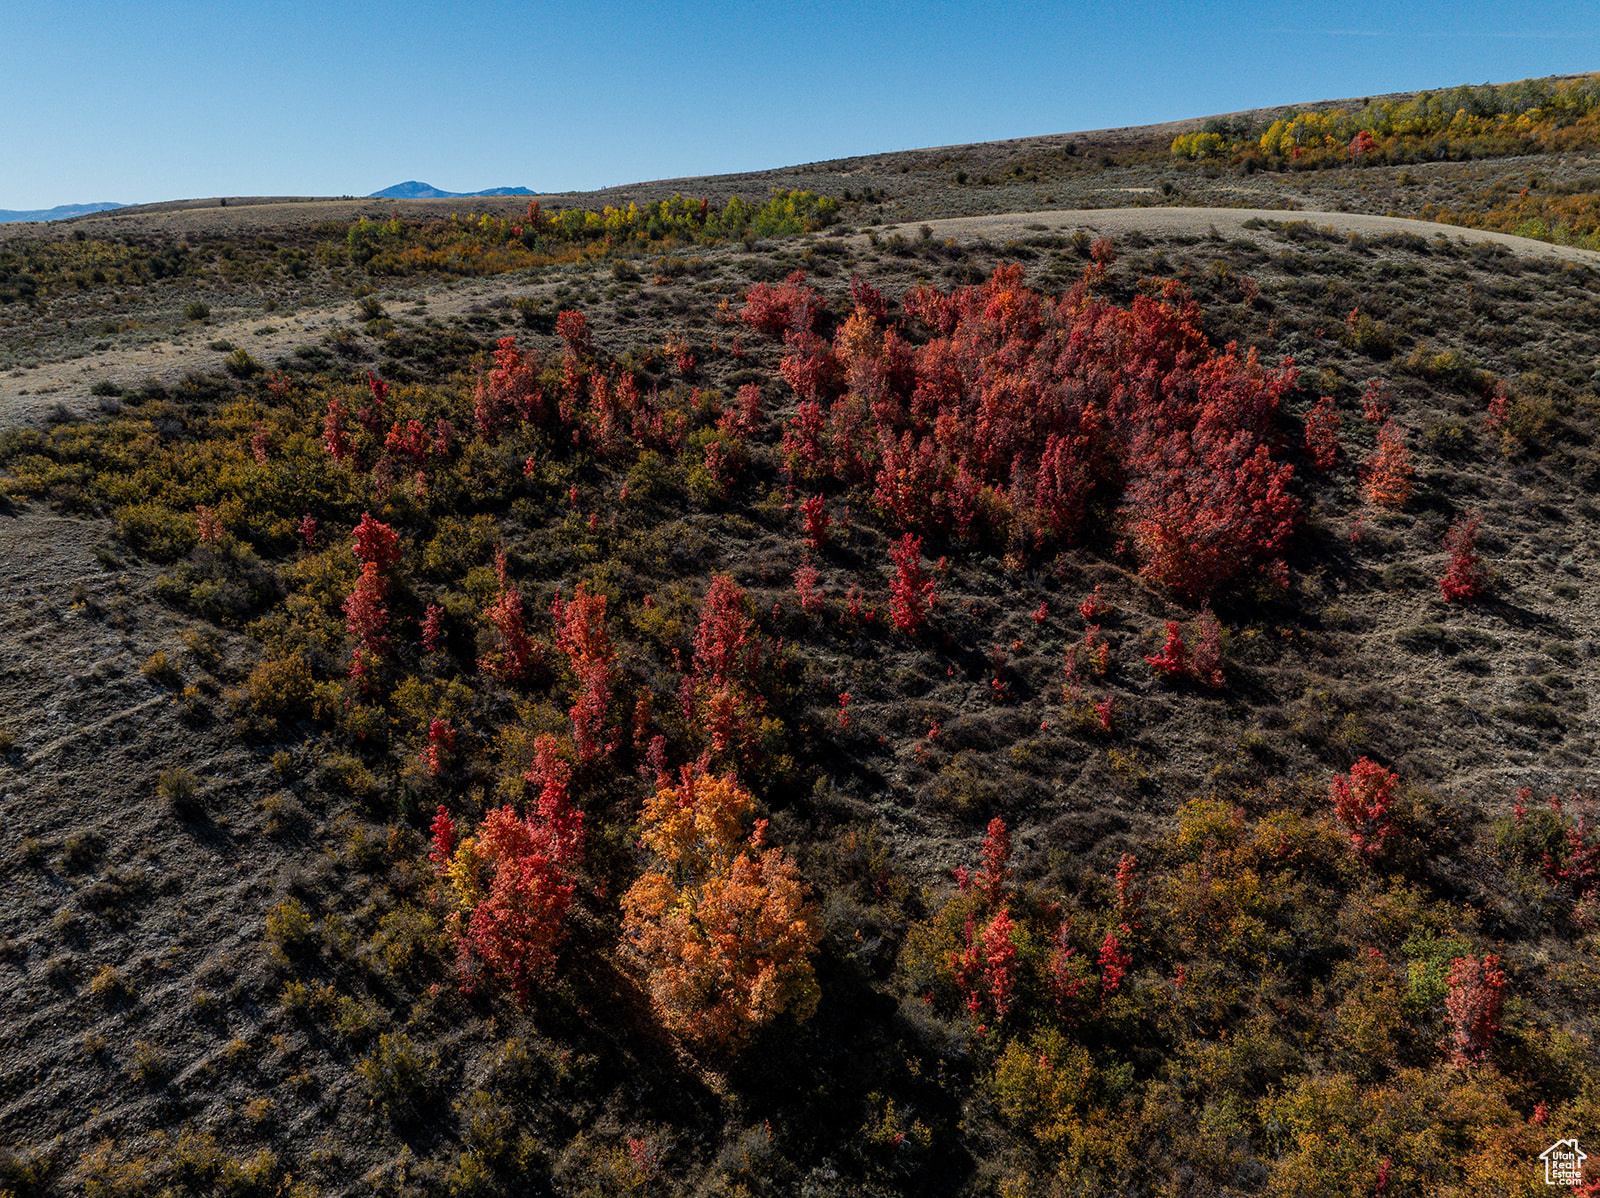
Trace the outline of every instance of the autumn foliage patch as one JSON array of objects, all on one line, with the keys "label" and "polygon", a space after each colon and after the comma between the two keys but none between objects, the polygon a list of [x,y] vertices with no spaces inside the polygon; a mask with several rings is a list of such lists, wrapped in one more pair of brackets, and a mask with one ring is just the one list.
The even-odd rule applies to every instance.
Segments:
[{"label": "autumn foliage patch", "polygon": [[698,767],[685,767],[676,786],[661,786],[645,804],[643,842],[651,862],[623,899],[624,932],[645,961],[648,985],[659,1017],[672,1031],[713,1048],[733,1048],[756,1028],[786,1011],[802,1021],[813,1011],[819,994],[810,961],[820,934],[794,866],[782,849],[766,844],[764,819],[749,823],[755,801],[731,776],[706,774]]},{"label": "autumn foliage patch", "polygon": [[1088,533],[1095,511],[1120,510],[1146,577],[1189,598],[1201,599],[1251,567],[1278,577],[1299,506],[1288,490],[1294,467],[1274,457],[1269,428],[1296,373],[1288,362],[1273,370],[1231,345],[1217,352],[1199,329],[1199,308],[1174,286],[1122,308],[1093,296],[1083,283],[1055,301],[1023,286],[1021,267],[1000,267],[987,283],[945,295],[925,286],[906,295],[902,306],[928,340],[913,345],[912,330],[885,323],[882,306],[859,304],[828,349],[809,330],[811,307],[796,275],[781,287],[753,286],[743,315],[749,324],[787,339],[783,373],[802,400],[782,440],[787,466],[794,479],[869,482],[881,513],[908,533],[971,541],[1000,540],[1033,549],[1074,543]]}]

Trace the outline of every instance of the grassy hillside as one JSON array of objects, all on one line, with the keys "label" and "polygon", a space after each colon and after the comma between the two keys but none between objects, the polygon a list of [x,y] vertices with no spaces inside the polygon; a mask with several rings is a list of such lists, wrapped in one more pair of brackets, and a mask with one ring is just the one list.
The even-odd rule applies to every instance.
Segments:
[{"label": "grassy hillside", "polygon": [[[1542,1150],[1595,1126],[1595,729],[1598,491],[1595,266],[1442,237],[1336,235],[1286,213],[1241,235],[1131,234],[1114,243],[1043,219],[1006,245],[919,236],[917,220],[1092,201],[1461,206],[1500,177],[1580,178],[1578,155],[1278,172],[1173,158],[1166,128],[933,151],[786,172],[764,219],[765,179],[708,181],[706,206],[648,193],[480,212],[250,225],[116,238],[114,218],[1,246],[13,256],[5,342],[20,370],[135,318],[205,328],[228,308],[355,296],[361,312],[268,370],[242,345],[216,375],[97,387],[101,414],[1,433],[0,788],[8,817],[0,1189],[17,1194],[588,1194],[1543,1193]],[[517,281],[510,299],[446,318],[419,286],[492,274]]]}]

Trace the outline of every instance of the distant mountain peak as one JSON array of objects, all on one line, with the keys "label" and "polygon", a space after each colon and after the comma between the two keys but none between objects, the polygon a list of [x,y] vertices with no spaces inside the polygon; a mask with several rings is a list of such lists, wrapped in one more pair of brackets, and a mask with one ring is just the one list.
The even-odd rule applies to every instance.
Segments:
[{"label": "distant mountain peak", "polygon": [[538,194],[524,187],[502,187],[467,193],[448,192],[419,181],[411,180],[371,193],[370,198],[416,199],[465,198],[492,196],[530,196]]},{"label": "distant mountain peak", "polygon": [[0,210],[0,223],[6,223],[26,221],[51,221],[121,208],[127,205],[113,202],[99,202],[100,203],[64,205],[44,210]]}]

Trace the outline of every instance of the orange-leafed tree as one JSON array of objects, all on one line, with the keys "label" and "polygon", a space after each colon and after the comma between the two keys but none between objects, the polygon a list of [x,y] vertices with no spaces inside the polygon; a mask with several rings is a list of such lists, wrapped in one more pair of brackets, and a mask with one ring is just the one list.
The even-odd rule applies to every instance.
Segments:
[{"label": "orange-leafed tree", "polygon": [[1365,492],[1368,499],[1374,505],[1396,509],[1402,508],[1410,498],[1414,471],[1406,443],[1406,430],[1391,418],[1384,422],[1377,435],[1377,448],[1366,464]]},{"label": "orange-leafed tree", "polygon": [[802,1021],[813,1012],[819,995],[811,964],[820,932],[796,869],[782,849],[766,845],[764,819],[746,831],[755,800],[731,775],[712,775],[697,766],[682,769],[678,786],[661,786],[645,805],[643,841],[653,861],[623,898],[624,932],[645,960],[651,997],[662,1021],[675,1033],[715,1049],[733,1049],[758,1027],[787,1011]]}]

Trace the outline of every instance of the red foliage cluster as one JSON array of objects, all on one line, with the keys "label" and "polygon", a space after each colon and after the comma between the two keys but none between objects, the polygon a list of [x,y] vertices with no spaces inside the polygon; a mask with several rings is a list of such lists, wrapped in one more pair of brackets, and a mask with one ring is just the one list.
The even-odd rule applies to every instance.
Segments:
[{"label": "red foliage cluster", "polygon": [[977,877],[977,887],[990,903],[998,905],[1008,892],[1009,861],[1012,853],[1012,839],[1006,824],[1001,817],[995,816],[988,824],[980,852],[982,867]]},{"label": "red foliage cluster", "polygon": [[1177,621],[1167,621],[1166,626],[1167,639],[1160,653],[1156,655],[1145,655],[1145,661],[1158,673],[1168,677],[1182,677],[1188,673],[1189,665],[1186,647]]},{"label": "red foliage cluster", "polygon": [[1014,924],[1007,909],[1001,908],[979,933],[972,915],[968,915],[964,930],[963,945],[952,956],[949,964],[953,981],[964,995],[967,1009],[975,1017],[988,1010],[996,1020],[1004,1019],[1011,1009],[1017,970],[1016,964],[1017,950],[1012,938]]},{"label": "red foliage cluster", "polygon": [[398,534],[389,526],[375,519],[367,512],[353,531],[354,554],[363,564],[357,583],[343,605],[349,635],[356,644],[352,651],[350,677],[359,680],[365,677],[375,662],[387,654],[388,644],[384,631],[390,618],[385,600],[388,582],[385,572],[399,562],[401,555]]},{"label": "red foliage cluster", "polygon": [[1224,683],[1221,665],[1221,625],[1213,613],[1205,609],[1195,622],[1196,639],[1192,646],[1185,642],[1178,621],[1166,621],[1166,640],[1159,654],[1144,656],[1147,663],[1158,673],[1170,678],[1191,678],[1213,689],[1219,689]]},{"label": "red foliage cluster", "polygon": [[580,765],[586,765],[617,748],[617,738],[607,736],[607,722],[612,686],[612,667],[615,655],[605,624],[606,600],[605,595],[588,593],[586,583],[579,581],[572,601],[564,602],[559,593],[553,599],[551,611],[555,627],[555,646],[567,656],[577,681],[574,703],[570,710]]},{"label": "red foliage cluster", "polygon": [[556,324],[557,335],[562,340],[566,354],[584,358],[592,357],[594,353],[591,330],[587,319],[582,312],[574,310],[564,310],[558,313]]},{"label": "red foliage cluster", "polygon": [[1487,1054],[1494,1032],[1498,1029],[1507,978],[1496,956],[1488,955],[1481,962],[1473,956],[1454,959],[1447,981],[1446,1007],[1451,1023],[1450,1047],[1452,1064],[1463,1067],[1480,1060]]},{"label": "red foliage cluster", "polygon": [[1442,596],[1448,602],[1470,602],[1483,592],[1488,584],[1488,573],[1475,549],[1479,526],[1479,517],[1470,512],[1451,525],[1444,539],[1444,546],[1451,555],[1450,567],[1439,583]]},{"label": "red foliage cluster", "polygon": [[325,451],[337,462],[342,464],[353,452],[350,439],[344,428],[344,413],[342,400],[334,398],[329,400],[323,426],[323,442]]},{"label": "red foliage cluster", "polygon": [[790,329],[811,332],[824,305],[818,293],[806,284],[806,274],[802,271],[795,271],[781,284],[756,283],[749,288],[741,317],[747,324],[770,335],[780,336]]},{"label": "red foliage cluster", "polygon": [[1381,424],[1387,420],[1392,407],[1392,400],[1387,383],[1380,379],[1374,378],[1369,381],[1363,392],[1362,401],[1364,418],[1368,423]]},{"label": "red foliage cluster", "polygon": [[[1132,962],[1131,955],[1121,952],[1121,943],[1114,930],[1108,930],[1102,943],[1097,962],[1101,969],[1101,997],[1112,995],[1120,988],[1121,982]],[[1129,929],[1123,928],[1125,935]]]},{"label": "red foliage cluster", "polygon": [[820,572],[811,564],[803,564],[795,570],[793,577],[797,596],[802,610],[811,614],[822,610],[825,600],[824,594],[817,586]]},{"label": "red foliage cluster", "polygon": [[526,631],[524,624],[523,598],[519,587],[507,579],[507,560],[503,550],[496,553],[496,567],[500,588],[494,601],[483,613],[498,635],[498,648],[479,659],[479,667],[505,681],[520,681],[528,679],[539,656],[538,648]]},{"label": "red foliage cluster", "polygon": [[398,534],[388,525],[374,519],[370,513],[365,513],[353,533],[355,556],[364,563],[375,566],[379,571],[386,571],[399,562],[401,555]]},{"label": "red foliage cluster", "polygon": [[896,567],[896,576],[891,586],[890,611],[895,626],[903,632],[915,635],[925,624],[928,611],[937,601],[936,582],[927,576],[921,565],[921,538],[907,533],[890,549],[890,556]]},{"label": "red foliage cluster", "polygon": [[1352,847],[1363,856],[1372,857],[1380,853],[1385,839],[1396,831],[1389,813],[1398,776],[1363,756],[1352,765],[1349,775],[1335,775],[1330,784],[1330,797],[1337,820],[1349,831]]},{"label": "red foliage cluster", "polygon": [[421,626],[422,632],[422,648],[424,653],[432,653],[437,650],[443,634],[442,622],[443,610],[438,604],[428,603]]},{"label": "red foliage cluster", "polygon": [[481,437],[490,438],[495,434],[501,423],[513,413],[522,421],[542,422],[544,418],[544,396],[538,380],[538,366],[535,360],[525,358],[516,346],[514,337],[500,338],[494,353],[494,368],[485,376],[480,366],[474,390],[474,419]]},{"label": "red foliage cluster", "polygon": [[428,777],[437,778],[444,769],[444,755],[454,750],[456,739],[456,732],[447,719],[436,717],[430,721],[427,737],[427,745],[422,751],[420,757]]},{"label": "red foliage cluster", "polygon": [[764,703],[751,681],[763,651],[743,590],[727,575],[715,575],[702,606],[701,619],[695,635],[692,670],[681,691],[686,718],[695,718],[707,737],[713,752],[720,755],[743,749]]},{"label": "red foliage cluster", "polygon": [[1305,447],[1314,467],[1321,473],[1333,468],[1340,446],[1339,436],[1340,420],[1331,396],[1323,396],[1307,415],[1304,422]]},{"label": "red foliage cluster", "polygon": [[520,818],[510,806],[504,806],[488,812],[476,837],[477,853],[490,872],[487,896],[477,903],[457,943],[464,965],[463,980],[470,986],[472,962],[507,985],[518,1002],[526,1003],[532,982],[550,971],[565,930],[565,917],[574,893],[573,871],[577,868],[542,813]]},{"label": "red foliage cluster", "polygon": [[1137,860],[1133,854],[1124,852],[1120,857],[1115,880],[1116,905],[1119,922],[1126,928],[1136,929],[1142,926],[1144,891],[1137,883]]},{"label": "red foliage cluster", "polygon": [[1056,302],[1023,287],[1021,267],[1000,267],[988,283],[946,295],[922,287],[904,297],[904,310],[936,335],[914,348],[889,328],[879,335],[864,304],[840,331],[831,354],[848,389],[835,395],[817,347],[802,341],[775,289],[752,289],[744,318],[758,328],[791,332],[787,376],[803,400],[782,444],[793,477],[872,481],[876,501],[886,516],[916,534],[947,533],[964,538],[1007,535],[1019,523],[1035,545],[1076,540],[1096,490],[1119,494],[1148,579],[1201,598],[1251,563],[1277,569],[1298,509],[1287,488],[1293,467],[1273,461],[1266,442],[1271,421],[1295,375],[1290,364],[1272,372],[1231,346],[1218,354],[1198,329],[1198,308],[1172,288],[1160,299],[1140,295],[1127,310],[1092,297],[1083,285]]},{"label": "red foliage cluster", "polygon": [[200,543],[210,546],[220,545],[224,530],[220,518],[209,508],[203,505],[195,505],[197,534]]}]

